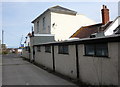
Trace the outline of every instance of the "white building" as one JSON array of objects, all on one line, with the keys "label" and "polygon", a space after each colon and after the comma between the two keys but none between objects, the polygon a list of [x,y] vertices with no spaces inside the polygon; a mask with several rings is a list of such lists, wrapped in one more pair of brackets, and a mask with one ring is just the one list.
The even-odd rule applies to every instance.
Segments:
[{"label": "white building", "polygon": [[71,35],[75,33],[81,26],[85,26],[93,24],[94,24],[96,23],[92,20],[88,18],[84,15],[78,14],[76,11],[70,10],[66,8],[59,6],[55,6],[50,8],[49,8],[34,20],[32,22],[34,25],[34,34],[54,34],[55,36],[55,40],[58,41],[65,40],[69,39]]},{"label": "white building", "polygon": [[[120,27],[120,16],[118,16],[111,24],[104,32],[104,34],[105,36],[112,35],[114,34],[116,29],[119,27]],[[119,30],[120,32],[120,29]]]}]

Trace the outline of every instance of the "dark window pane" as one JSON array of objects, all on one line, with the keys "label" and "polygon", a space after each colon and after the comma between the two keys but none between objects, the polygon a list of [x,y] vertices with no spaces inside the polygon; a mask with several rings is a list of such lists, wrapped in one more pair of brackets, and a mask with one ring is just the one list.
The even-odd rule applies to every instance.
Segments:
[{"label": "dark window pane", "polygon": [[108,49],[107,44],[97,44],[96,47],[96,56],[108,56]]},{"label": "dark window pane", "polygon": [[45,52],[47,52],[51,53],[51,46],[45,46]]},{"label": "dark window pane", "polygon": [[63,54],[68,54],[69,53],[68,50],[68,45],[59,45],[58,48],[58,53]]},{"label": "dark window pane", "polygon": [[85,55],[95,55],[94,45],[90,45],[92,44],[89,45],[85,45]]},{"label": "dark window pane", "polygon": [[68,46],[63,46],[63,53],[66,53],[67,55],[68,51]]}]

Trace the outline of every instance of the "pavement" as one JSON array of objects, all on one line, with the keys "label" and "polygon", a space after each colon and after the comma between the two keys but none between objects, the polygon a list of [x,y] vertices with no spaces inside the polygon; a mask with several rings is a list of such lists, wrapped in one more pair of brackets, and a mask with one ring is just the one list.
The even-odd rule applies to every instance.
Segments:
[{"label": "pavement", "polygon": [[76,85],[64,79],[59,77],[44,70],[36,66],[31,63],[28,63],[30,62],[24,60],[17,55],[15,54],[7,54],[9,55],[4,55],[2,58],[2,84],[5,85],[70,85],[74,86]]}]

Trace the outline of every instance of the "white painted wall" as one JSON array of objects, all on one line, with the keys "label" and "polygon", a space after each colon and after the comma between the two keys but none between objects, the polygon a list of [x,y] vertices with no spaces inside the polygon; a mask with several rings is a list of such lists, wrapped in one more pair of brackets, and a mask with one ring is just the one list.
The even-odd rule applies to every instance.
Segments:
[{"label": "white painted wall", "polygon": [[118,43],[110,43],[108,44],[109,58],[101,57],[96,57],[84,56],[85,52],[84,54],[84,45],[80,45],[78,46],[79,48],[79,52],[78,50],[79,56],[79,69],[81,80],[88,83],[95,85],[100,85],[98,84],[107,85],[117,85],[118,83],[118,55],[117,57],[118,53]]},{"label": "white painted wall", "polygon": [[55,52],[54,50],[55,57],[54,55],[55,59],[55,71],[60,73],[64,75],[66,75],[72,78],[76,78],[77,77],[76,70],[76,61],[75,46],[74,45],[70,45],[69,48],[69,54],[58,54],[58,46],[55,46],[54,48]]},{"label": "white painted wall", "polygon": [[[49,11],[47,12],[38,18],[34,23],[34,33],[37,34],[50,34],[51,20],[51,15]],[[46,27],[47,28],[43,29],[43,19],[45,16],[45,23]],[[37,21],[39,21],[39,33],[37,30]]]},{"label": "white painted wall", "polygon": [[[119,53],[118,53],[120,49],[120,42],[110,42],[112,43],[108,43],[108,50],[109,56],[108,58],[104,57],[98,57],[84,56],[85,54],[84,48],[84,44],[82,44],[78,45],[78,49],[79,67],[79,72],[80,80],[86,83],[89,83],[95,85],[100,85],[98,84],[107,85],[118,85],[120,83],[119,78],[120,80],[120,73],[117,71],[120,71],[119,57],[120,57]],[[54,47],[55,66],[55,71],[61,73],[61,74],[66,75],[72,78],[76,78],[77,77],[76,68],[76,54],[75,45],[69,45],[69,54],[58,54],[58,47],[56,44]],[[41,46],[41,52],[36,52],[35,62],[36,62],[45,66],[48,68],[53,69],[52,66],[53,62],[52,57],[52,53],[45,53],[45,47],[43,46]]]},{"label": "white painted wall", "polygon": [[28,35],[26,39],[25,47],[28,46],[30,46],[30,37]]},{"label": "white painted wall", "polygon": [[[58,41],[70,39],[68,38],[75,33],[80,27],[94,24],[96,23],[92,20],[83,15],[78,14],[76,15],[70,15],[57,13],[51,12],[51,33],[54,34],[55,34],[55,39],[56,41],[60,40]],[[55,27],[52,27],[53,23],[55,23]]]},{"label": "white painted wall", "polygon": [[105,36],[112,35],[115,33],[113,32],[120,24],[120,17],[117,17],[113,23],[107,28],[105,32],[104,31]]},{"label": "white painted wall", "polygon": [[37,48],[36,46],[35,50],[36,48],[35,53],[36,58],[35,56],[35,62],[42,65],[47,67],[48,68],[53,69],[53,65],[52,52],[50,53],[45,52],[45,46],[41,46],[41,52],[37,52]]},{"label": "white painted wall", "polygon": [[[63,14],[47,11],[49,12],[46,12],[37,19],[34,23],[34,33],[37,34],[53,34],[55,35],[55,39],[56,41],[60,40],[58,41],[69,39],[69,37],[75,33],[80,27],[90,25],[95,24],[95,21],[92,20],[83,15],[78,14],[76,15]],[[45,17],[45,21],[46,29],[43,29],[43,17]],[[39,21],[39,27],[40,25],[39,29],[39,32],[37,32],[37,21]],[[55,26],[52,25],[55,23]]]}]

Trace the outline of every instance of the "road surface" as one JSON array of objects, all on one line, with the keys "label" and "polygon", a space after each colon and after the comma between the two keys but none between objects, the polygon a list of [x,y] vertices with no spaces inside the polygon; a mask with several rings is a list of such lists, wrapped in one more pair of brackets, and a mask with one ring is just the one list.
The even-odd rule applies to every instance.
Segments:
[{"label": "road surface", "polygon": [[57,76],[47,72],[47,71],[44,70],[24,60],[18,56],[14,54],[7,54],[9,55],[4,55],[2,59],[3,59],[2,70],[3,71],[2,76],[3,76],[2,81],[3,85],[76,85],[72,83]]}]

